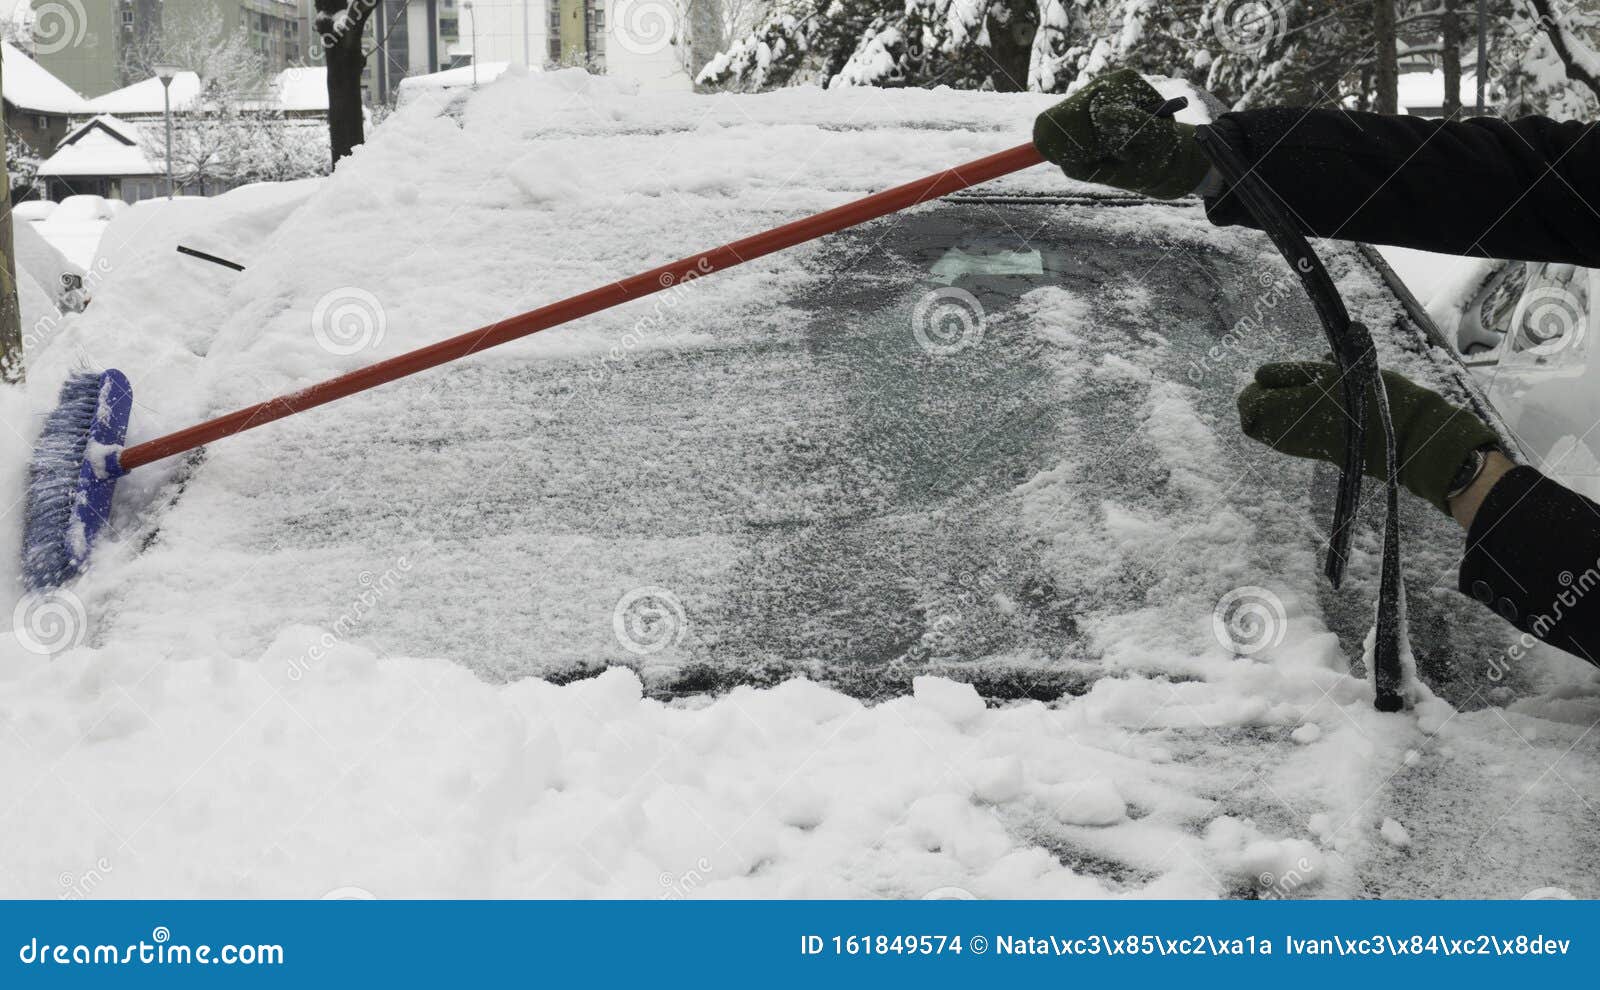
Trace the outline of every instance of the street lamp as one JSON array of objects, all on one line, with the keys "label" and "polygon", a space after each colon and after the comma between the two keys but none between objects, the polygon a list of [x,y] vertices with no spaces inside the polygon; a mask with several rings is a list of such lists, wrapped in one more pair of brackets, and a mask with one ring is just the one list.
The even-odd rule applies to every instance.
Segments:
[{"label": "street lamp", "polygon": [[170,93],[170,86],[179,72],[183,71],[180,67],[169,64],[158,64],[153,68],[163,86],[166,139],[166,168],[168,183],[168,200],[174,199],[174,173],[172,152],[173,136],[173,123]]},{"label": "street lamp", "polygon": [[478,88],[478,72],[476,34],[476,20],[471,0],[463,0],[461,7],[463,13],[471,17],[472,23],[471,29],[472,47],[471,53],[473,74],[473,89]]}]

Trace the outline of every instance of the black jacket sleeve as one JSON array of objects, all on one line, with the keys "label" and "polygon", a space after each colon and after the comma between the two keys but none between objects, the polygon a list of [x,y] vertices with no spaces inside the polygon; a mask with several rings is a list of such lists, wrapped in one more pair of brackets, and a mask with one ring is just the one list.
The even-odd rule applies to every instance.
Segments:
[{"label": "black jacket sleeve", "polygon": [[[1600,268],[1600,131],[1594,124],[1529,117],[1512,122],[1492,118],[1446,121],[1324,109],[1275,108],[1226,113],[1213,126],[1247,161],[1298,217],[1306,235],[1417,248],[1437,252],[1515,260],[1565,262]],[[1217,225],[1253,225],[1239,201],[1225,193],[1206,199],[1207,216]]]},{"label": "black jacket sleeve", "polygon": [[1600,505],[1544,477],[1534,468],[1523,466],[1508,472],[1491,490],[1473,520],[1459,576],[1459,589],[1493,609],[1526,634],[1600,666],[1600,536]]}]

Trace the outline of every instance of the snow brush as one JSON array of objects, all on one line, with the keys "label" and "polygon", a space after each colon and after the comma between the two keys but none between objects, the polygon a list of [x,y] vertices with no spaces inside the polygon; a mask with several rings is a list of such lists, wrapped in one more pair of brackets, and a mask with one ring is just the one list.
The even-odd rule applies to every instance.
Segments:
[{"label": "snow brush", "polygon": [[[358,393],[724,269],[942,197],[951,193],[1045,162],[1031,142],[991,155],[648,271],[368,366],[291,394],[253,405],[183,430],[130,447],[124,447],[132,403],[132,388],[119,370],[74,373],[62,384],[57,407],[48,417],[33,454],[26,497],[22,573],[26,588],[40,592],[60,586],[83,571],[99,531],[108,524],[116,480],[131,470],[353,394]],[[1182,96],[1162,103],[1153,114],[1169,117],[1188,104]]]}]

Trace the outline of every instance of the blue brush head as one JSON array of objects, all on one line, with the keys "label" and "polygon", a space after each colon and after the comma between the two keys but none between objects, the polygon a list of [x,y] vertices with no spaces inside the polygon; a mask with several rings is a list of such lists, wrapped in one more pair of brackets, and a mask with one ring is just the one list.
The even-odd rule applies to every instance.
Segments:
[{"label": "blue brush head", "polygon": [[27,588],[36,592],[56,588],[82,571],[97,534],[109,518],[116,479],[123,473],[117,460],[124,444],[131,408],[131,386],[122,372],[110,370],[100,373],[76,373],[63,383],[56,409],[48,417],[33,452],[26,496],[25,529],[22,553],[22,575]]}]

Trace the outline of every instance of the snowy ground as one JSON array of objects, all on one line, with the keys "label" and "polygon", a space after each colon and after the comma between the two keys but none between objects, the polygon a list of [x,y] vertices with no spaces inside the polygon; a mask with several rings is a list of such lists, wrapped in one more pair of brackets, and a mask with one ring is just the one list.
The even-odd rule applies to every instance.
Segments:
[{"label": "snowy ground", "polygon": [[[1356,662],[1375,560],[1359,555],[1348,595],[1327,593],[1319,579],[1310,471],[1251,450],[1231,422],[1232,393],[1261,359],[1316,350],[1306,307],[1262,238],[1207,229],[1194,206],[1045,206],[969,200],[752,264],[644,303],[139,471],[121,484],[115,531],[71,595],[40,603],[0,589],[22,635],[0,638],[0,818],[13,840],[0,855],[0,893],[10,896],[1196,896],[1519,896],[1545,886],[1596,896],[1599,682],[1582,663],[1538,651],[1490,677],[1505,632],[1452,596],[1450,524],[1410,504],[1411,587],[1426,680],[1409,714],[1378,716]],[[743,97],[632,96],[606,80],[562,73],[499,80],[447,114],[419,99],[326,182],[243,190],[177,213],[129,211],[105,235],[112,268],[92,307],[34,353],[27,393],[0,392],[0,504],[20,497],[24,455],[61,374],[79,364],[122,367],[136,384],[136,441],[893,183],[1021,142],[1044,97],[866,90]],[[984,309],[981,341],[932,355],[911,332],[951,223],[978,253],[1012,237],[1014,274],[961,282]],[[1351,307],[1375,328],[1395,320],[1393,302],[1351,252],[1333,253]],[[1266,637],[1245,644],[1216,634],[1212,607],[1231,594],[1266,608]],[[1441,384],[1437,355],[1389,348],[1387,362]],[[995,185],[999,192],[1063,191],[1068,184],[1041,168]],[[239,275],[171,253],[177,240],[249,265]],[[1219,341],[1215,333],[1263,306],[1270,333]],[[15,560],[17,505],[10,506],[0,556]],[[1044,282],[1022,279],[1032,246]]]}]

